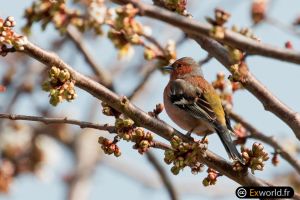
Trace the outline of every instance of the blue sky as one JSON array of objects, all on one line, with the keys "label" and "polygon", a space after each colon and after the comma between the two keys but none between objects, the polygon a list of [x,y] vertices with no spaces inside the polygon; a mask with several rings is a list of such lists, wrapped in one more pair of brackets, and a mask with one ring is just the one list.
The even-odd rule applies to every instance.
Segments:
[{"label": "blue sky", "polygon": [[[146,199],[169,199],[166,191],[160,186],[156,184],[158,179],[157,175],[147,161],[145,157],[140,155],[131,148],[132,144],[122,142],[121,147],[123,153],[121,157],[117,159],[110,157],[110,162],[120,166],[125,163],[130,166],[128,170],[139,172],[143,178],[155,184],[157,188],[148,187],[120,172],[108,164],[100,164],[97,168],[92,180],[91,194],[90,199],[129,199],[133,200]],[[300,67],[294,64],[257,56],[252,56],[247,60],[251,71],[273,94],[296,111],[300,111],[299,77]],[[28,199],[32,200],[45,199],[66,199],[67,186],[61,181],[61,176],[69,173],[72,169],[74,162],[68,151],[62,148],[58,148],[60,160],[58,165],[51,169],[52,178],[47,181],[43,181],[36,177],[29,175],[23,175],[15,180],[10,194],[0,196],[0,200],[5,199],[15,200]],[[292,141],[298,142],[290,129],[281,121],[272,114],[264,111],[261,103],[247,91],[241,91],[234,94],[234,110],[253,124],[260,130],[269,135],[274,135],[282,141],[288,138]],[[212,199],[217,198],[219,192],[227,194],[217,199],[232,199],[235,195],[237,184],[225,177],[220,177],[216,186],[206,188],[202,186],[202,179],[206,176],[206,172],[195,176],[187,169],[177,176],[168,173],[179,191],[187,191],[192,188],[192,192],[181,193],[181,199],[187,200]],[[239,1],[233,0],[190,0],[190,12],[198,21],[204,21],[205,16],[212,16],[215,7],[221,7],[232,14],[228,26],[235,24],[240,27],[247,27],[252,25],[249,16],[250,0]],[[162,93],[164,85],[168,82],[168,77],[163,75],[159,72],[155,72],[145,90],[134,103],[146,111],[152,110],[157,103],[162,102]],[[291,41],[296,49],[300,50],[300,39],[292,35],[267,24],[262,24],[254,29],[255,34],[264,42],[283,47],[287,40]],[[300,13],[300,2],[291,0],[273,0],[269,15],[289,25]],[[79,98],[71,103],[65,103],[52,109],[56,113],[63,113],[77,119],[86,119],[88,115],[85,111],[94,100],[83,91],[79,91]],[[117,58],[117,54],[108,40],[104,37],[99,39],[88,39],[87,43],[97,61],[103,66],[110,66],[111,62]],[[29,6],[32,1],[9,0],[0,6],[0,17],[12,16],[17,20],[17,30],[25,23],[22,17],[24,8]],[[77,55],[72,44],[68,44],[56,53],[75,68],[84,73],[90,73],[82,57]],[[32,114],[29,108],[33,98],[38,104],[43,105],[49,100],[46,93],[37,91],[34,97],[25,97],[18,103],[14,112],[20,114]],[[115,81],[119,94],[129,94],[138,81],[132,75],[131,69],[118,76]],[[31,41],[44,48],[49,48],[49,38],[61,37],[53,31],[53,27],[49,27],[45,32],[41,32],[39,26],[35,24]],[[205,57],[206,53],[193,41],[189,40],[178,49],[178,57],[189,56],[198,60]],[[275,168],[269,161],[264,171],[255,173],[261,178],[270,179],[276,175],[293,169],[282,159],[279,166]],[[181,34],[178,30],[160,22],[157,29],[153,30],[153,35],[157,35],[162,43],[169,39],[175,39]],[[229,74],[217,61],[213,60],[203,67],[205,77],[211,81],[215,79],[216,73],[222,71]],[[228,158],[217,136],[211,135],[209,149],[226,158]],[[134,61],[120,61],[118,65],[134,66]],[[99,114],[97,122],[102,123],[111,121]],[[6,95],[10,95],[12,91],[0,95],[0,102],[1,108]],[[176,127],[169,119],[165,112],[160,117]],[[161,151],[154,151],[162,162],[163,156]],[[142,19],[144,23],[152,25],[154,20]],[[142,48],[136,48],[136,55],[141,55]],[[173,31],[159,33],[167,27]],[[168,165],[165,170],[170,170]]]}]

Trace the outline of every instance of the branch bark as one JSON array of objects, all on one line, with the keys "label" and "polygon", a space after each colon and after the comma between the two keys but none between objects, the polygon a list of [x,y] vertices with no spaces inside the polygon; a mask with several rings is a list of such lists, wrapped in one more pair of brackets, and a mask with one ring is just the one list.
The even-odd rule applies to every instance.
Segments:
[{"label": "branch bark", "polygon": [[[208,24],[198,22],[198,21],[184,17],[157,6],[151,5],[146,4],[140,1],[132,0],[111,0],[114,2],[121,5],[131,3],[140,10],[140,14],[149,17],[162,21],[163,21],[181,29],[185,32],[197,36],[201,35],[208,36],[212,26]],[[250,39],[238,33],[232,31],[228,29],[225,32],[225,36],[223,39],[219,39],[220,42],[224,43],[253,55],[259,55],[272,58],[290,62],[300,64],[300,52],[293,50],[282,48],[277,47]]]},{"label": "branch bark", "polygon": [[[153,167],[154,167],[167,191],[171,199],[172,200],[179,200],[178,195],[176,190],[172,183],[172,182],[165,171],[164,167],[159,163],[159,161],[154,154],[150,151],[148,151],[147,153],[146,151],[146,156]],[[157,68],[157,67],[156,63],[151,63],[147,68],[147,70],[141,82],[140,82],[129,96],[128,99],[131,101],[142,91],[144,87],[148,82],[150,78],[153,74]],[[164,149],[162,150],[168,150],[172,149],[171,147],[166,145],[163,143],[156,141],[155,140],[152,147]]]},{"label": "branch bark", "polygon": [[147,65],[147,71],[146,71],[144,76],[140,83],[137,85],[128,97],[129,100],[132,100],[138,96],[139,94],[143,89],[150,79],[153,74],[156,70],[157,68],[157,64],[155,63],[150,63],[148,67]]},{"label": "branch bark", "polygon": [[[34,116],[22,115],[8,114],[0,113],[0,119],[19,120],[28,121],[41,122],[47,125],[52,124],[70,124],[80,126],[80,128],[86,128],[95,129],[103,131],[107,131],[109,133],[116,133],[115,126],[111,126],[106,124],[102,125],[94,123],[83,121],[76,120],[72,119],[68,119],[67,117],[61,118]],[[153,144],[152,147],[155,148],[163,150],[170,150],[171,146],[159,141],[153,140]]]},{"label": "branch bark", "polygon": [[296,171],[300,174],[300,164],[299,160],[296,159],[296,155],[291,155],[291,153],[286,149],[284,145],[282,145],[272,136],[267,136],[263,133],[256,129],[253,125],[248,122],[243,118],[236,113],[232,111],[230,113],[229,111],[229,116],[236,122],[242,124],[250,133],[250,137],[253,138],[260,140],[273,147],[274,149],[278,151],[281,156],[292,166],[293,166]]},{"label": "branch bark", "polygon": [[88,64],[97,77],[101,84],[105,86],[110,89],[113,89],[113,83],[111,77],[112,76],[109,76],[107,71],[100,67],[90,54],[88,51],[87,47],[85,45],[82,41],[82,38],[76,29],[74,29],[71,27],[70,26],[67,30],[66,34],[68,38],[73,41],[73,42],[77,48],[82,54],[85,60]]},{"label": "branch bark", "polygon": [[103,153],[95,141],[97,141],[97,135],[93,134],[93,130],[89,129],[90,130],[85,130],[77,136],[74,145],[75,157],[76,161],[76,165],[69,184],[68,199],[71,200],[85,200],[89,199],[90,193],[92,186],[92,178],[95,172],[96,167],[99,162],[103,159]]},{"label": "branch bark", "polygon": [[[136,122],[137,125],[148,129],[160,136],[168,140],[169,140],[174,136],[172,135],[177,135],[185,141],[190,141],[190,138],[186,136],[164,122],[160,120],[154,118],[150,116],[131,103],[124,97],[119,97],[119,96],[100,84],[94,81],[79,73],[73,69],[68,65],[62,61],[59,57],[52,53],[45,51],[40,48],[29,42],[23,46],[26,48],[22,52],[45,64],[47,67],[56,66],[63,69],[67,69],[70,73],[72,77],[76,82],[76,85],[89,93],[100,100],[104,101],[110,105],[110,106],[126,115]],[[225,175],[231,179],[242,185],[255,186],[264,186],[268,185],[266,182],[259,179],[254,176],[247,171],[239,172],[234,171],[231,164],[227,161],[213,153],[207,150],[205,156],[199,156],[199,161],[204,163],[220,172],[220,173]]]},{"label": "branch bark", "polygon": [[[227,50],[218,42],[208,37],[210,28],[212,28],[209,25],[200,23],[194,20],[183,17],[156,6],[145,4],[139,1],[131,0],[113,0],[114,3],[123,4],[131,3],[135,6],[140,9],[140,14],[157,19],[161,21],[164,21],[182,29],[184,32],[189,33],[189,37],[193,38],[198,42],[200,46],[213,56],[229,70],[233,63],[229,58]],[[274,114],[287,124],[293,131],[298,139],[300,140],[300,114],[292,110],[278,99],[249,72],[248,72],[243,85],[244,87],[260,100],[266,110],[271,112]],[[259,43],[227,29],[225,38],[220,41],[247,52],[248,53],[258,54],[269,57],[280,59],[291,62],[300,63],[300,53],[287,49],[283,49],[275,48],[265,44]]]},{"label": "branch bark", "polygon": [[178,195],[174,187],[163,167],[152,152],[150,150],[146,155],[149,161],[154,167],[159,174],[162,181],[166,187],[167,190],[169,194],[171,200],[179,200]]},{"label": "branch bark", "polygon": [[[298,139],[300,140],[300,115],[296,112],[291,109],[283,103],[276,97],[260,82],[248,71],[244,76],[244,81],[242,81],[243,86],[257,98],[263,105],[266,110],[271,112],[284,122],[291,128]],[[207,37],[203,36],[197,36],[194,35],[192,36],[200,46],[213,56],[230,71],[231,66],[234,64],[230,59],[227,49],[218,42]]]},{"label": "branch bark", "polygon": [[[147,69],[145,73],[144,72],[144,76],[140,83],[139,83],[128,97],[128,99],[132,101],[132,100],[136,98],[143,89],[148,82],[155,71],[156,71],[157,67],[157,63],[152,62],[152,63],[149,64],[149,66],[147,66]],[[185,43],[184,42],[188,39],[187,38],[185,34],[177,40],[176,43],[177,48],[178,48]],[[206,62],[206,61],[207,60],[203,61]]]},{"label": "branch bark", "polygon": [[0,118],[4,119],[17,120],[35,121],[44,123],[45,124],[63,123],[67,124],[71,124],[76,125],[81,127],[79,128],[91,128],[95,129],[108,131],[110,133],[114,133],[115,131],[115,127],[113,126],[105,125],[101,125],[89,122],[82,121],[71,119],[66,118],[68,117],[62,118],[54,118],[44,117],[34,116],[20,115],[8,114],[0,113]]}]

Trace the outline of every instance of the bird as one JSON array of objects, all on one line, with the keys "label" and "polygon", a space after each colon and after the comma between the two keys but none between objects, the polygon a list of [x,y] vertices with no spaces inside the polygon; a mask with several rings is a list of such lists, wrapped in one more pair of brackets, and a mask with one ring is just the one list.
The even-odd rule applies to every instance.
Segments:
[{"label": "bird", "polygon": [[170,71],[170,79],[164,90],[163,98],[165,109],[169,117],[181,128],[187,131],[187,135],[191,136],[191,132],[204,137],[216,131],[230,159],[240,161],[243,165],[244,161],[232,140],[231,135],[235,135],[230,123],[229,118],[225,111],[219,96],[211,84],[204,79],[202,71],[199,65],[193,58],[188,57],[184,57],[177,60],[170,66],[164,66],[164,70]]}]

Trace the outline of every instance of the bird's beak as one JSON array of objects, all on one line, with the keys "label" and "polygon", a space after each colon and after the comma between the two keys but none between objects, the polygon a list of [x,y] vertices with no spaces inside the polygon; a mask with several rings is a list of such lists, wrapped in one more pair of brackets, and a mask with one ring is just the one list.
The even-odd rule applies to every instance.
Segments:
[{"label": "bird's beak", "polygon": [[162,68],[164,71],[167,71],[169,72],[175,69],[171,66],[166,66]]}]

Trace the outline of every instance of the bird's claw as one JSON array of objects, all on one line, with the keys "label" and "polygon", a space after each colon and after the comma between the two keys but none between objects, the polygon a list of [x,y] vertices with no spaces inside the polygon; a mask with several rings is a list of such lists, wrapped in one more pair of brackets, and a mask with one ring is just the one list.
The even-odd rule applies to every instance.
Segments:
[{"label": "bird's claw", "polygon": [[187,137],[191,137],[192,131],[193,133],[194,128],[190,130],[185,134]]},{"label": "bird's claw", "polygon": [[207,132],[201,140],[200,143],[208,143],[208,141],[207,134],[208,136]]}]

